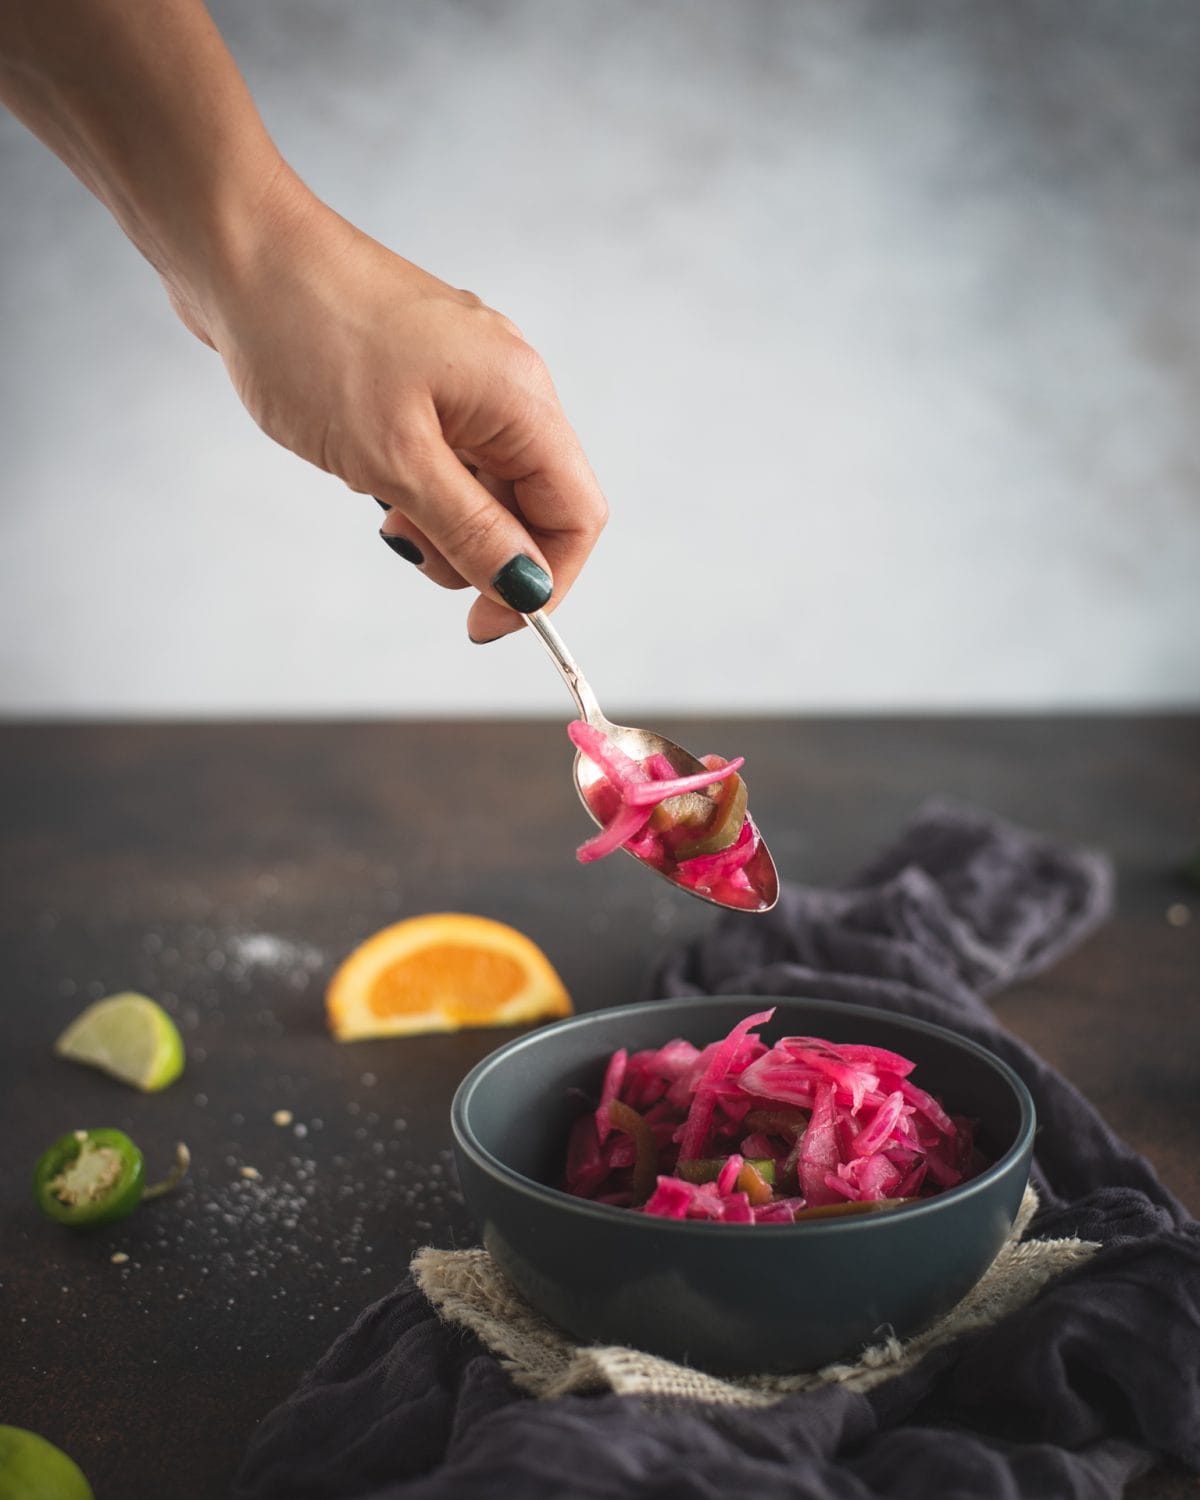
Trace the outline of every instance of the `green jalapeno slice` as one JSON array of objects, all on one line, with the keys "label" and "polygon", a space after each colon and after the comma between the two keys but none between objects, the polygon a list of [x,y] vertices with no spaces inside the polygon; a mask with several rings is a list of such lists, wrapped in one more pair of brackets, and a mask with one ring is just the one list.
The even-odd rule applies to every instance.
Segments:
[{"label": "green jalapeno slice", "polygon": [[121,1219],[133,1211],[143,1197],[145,1176],[142,1152],[127,1135],[116,1129],[75,1130],[62,1136],[40,1156],[34,1171],[34,1194],[41,1211],[58,1222],[74,1226],[94,1226]]}]

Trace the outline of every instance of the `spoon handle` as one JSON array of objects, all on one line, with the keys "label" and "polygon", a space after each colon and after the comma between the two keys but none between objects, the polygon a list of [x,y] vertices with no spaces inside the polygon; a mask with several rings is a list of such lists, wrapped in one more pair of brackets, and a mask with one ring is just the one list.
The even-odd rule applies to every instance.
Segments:
[{"label": "spoon handle", "polygon": [[543,611],[537,610],[525,616],[541,640],[567,686],[583,719],[599,728],[608,722],[602,712],[591,688],[558,632]]}]

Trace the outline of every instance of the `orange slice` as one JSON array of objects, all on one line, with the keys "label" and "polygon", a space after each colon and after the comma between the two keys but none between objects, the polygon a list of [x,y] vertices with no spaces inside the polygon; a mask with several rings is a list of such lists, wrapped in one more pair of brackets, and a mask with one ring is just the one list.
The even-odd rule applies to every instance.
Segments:
[{"label": "orange slice", "polygon": [[355,949],[334,973],[326,997],[328,1023],[336,1039],[342,1040],[505,1025],[572,1014],[573,1006],[560,978],[542,951],[522,933],[495,920],[468,914],[444,913],[418,916],[384,928]]}]

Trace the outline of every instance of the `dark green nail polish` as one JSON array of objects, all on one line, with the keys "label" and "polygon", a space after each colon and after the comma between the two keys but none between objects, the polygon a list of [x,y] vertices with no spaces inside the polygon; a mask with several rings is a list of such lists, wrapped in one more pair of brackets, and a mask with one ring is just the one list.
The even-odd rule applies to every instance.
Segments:
[{"label": "dark green nail polish", "polygon": [[392,550],[409,562],[415,565],[420,565],[424,560],[423,554],[415,544],[405,537],[389,535],[380,532],[381,537]]},{"label": "dark green nail polish", "polygon": [[549,600],[553,591],[552,581],[548,573],[529,557],[519,554],[511,559],[492,579],[492,586],[507,605],[521,613],[529,613],[539,609]]},{"label": "dark green nail polish", "polygon": [[387,502],[385,502],[378,497],[373,496],[376,502],[385,512],[390,511],[391,507]]}]

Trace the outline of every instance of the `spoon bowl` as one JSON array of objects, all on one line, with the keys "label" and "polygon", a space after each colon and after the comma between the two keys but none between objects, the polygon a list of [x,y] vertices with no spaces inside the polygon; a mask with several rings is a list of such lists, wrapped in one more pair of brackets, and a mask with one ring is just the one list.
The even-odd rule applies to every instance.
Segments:
[{"label": "spoon bowl", "polygon": [[[661,735],[647,729],[614,724],[602,712],[592,690],[557,631],[541,610],[525,616],[549,653],[574,698],[581,718],[605,735],[624,754],[640,763],[657,754],[662,755],[680,777],[707,772],[708,767],[689,751]],[[772,856],[760,835],[757,849],[743,868],[750,890],[732,889],[722,894],[697,887],[680,878],[674,868],[661,868],[628,848],[622,851],[675,887],[714,905],[751,912],[767,912],[778,902],[779,878]],[[575,756],[573,777],[580,800],[597,826],[604,826],[593,805],[594,794],[605,781],[604,772],[589,758],[580,752]]]}]

